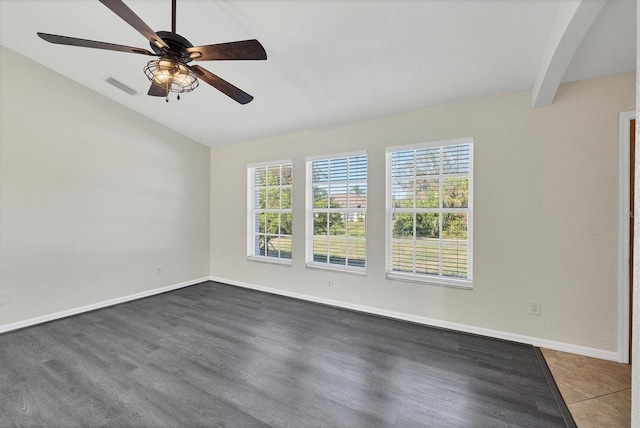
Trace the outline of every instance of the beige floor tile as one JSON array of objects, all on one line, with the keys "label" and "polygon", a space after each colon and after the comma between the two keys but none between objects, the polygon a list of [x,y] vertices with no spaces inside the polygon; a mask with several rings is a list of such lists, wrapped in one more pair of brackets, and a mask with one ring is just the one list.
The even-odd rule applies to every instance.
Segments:
[{"label": "beige floor tile", "polygon": [[598,402],[608,409],[609,412],[617,414],[630,420],[631,414],[631,389],[627,389],[619,392],[596,398],[593,400]]},{"label": "beige floor tile", "polygon": [[629,388],[631,380],[631,365],[623,364],[545,349],[543,353],[553,376],[557,383],[561,383],[565,387],[570,389],[584,397],[591,398],[623,390]]},{"label": "beige floor tile", "polygon": [[[630,418],[630,392],[624,391],[601,397],[591,399],[576,403],[568,404],[568,407],[576,423],[579,428],[605,428],[609,427],[614,428],[621,428],[630,427],[631,423]],[[628,412],[625,410],[628,406]],[[628,400],[628,404],[624,403]]]},{"label": "beige floor tile", "polygon": [[560,382],[556,380],[556,383],[566,404],[576,403],[588,399],[587,395],[582,394],[579,392],[575,391],[569,387]]},{"label": "beige floor tile", "polygon": [[547,349],[543,349],[542,352],[559,389],[576,423],[579,428],[613,428],[630,426],[631,400],[631,366]]}]

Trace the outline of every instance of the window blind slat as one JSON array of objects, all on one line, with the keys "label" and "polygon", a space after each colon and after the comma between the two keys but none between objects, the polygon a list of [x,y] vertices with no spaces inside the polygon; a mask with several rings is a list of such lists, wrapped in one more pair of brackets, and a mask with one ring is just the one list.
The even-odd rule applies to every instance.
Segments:
[{"label": "window blind slat", "polygon": [[248,167],[248,211],[248,256],[255,256],[276,259],[291,259],[292,207],[291,193],[292,189],[292,163],[272,164]]},{"label": "window blind slat", "polygon": [[469,236],[470,219],[471,143],[421,147],[387,151],[389,174],[388,209],[390,213],[388,225],[389,247],[388,271],[442,277],[470,279]]},{"label": "window blind slat", "polygon": [[329,265],[337,265],[356,268],[364,268],[366,264],[366,229],[365,225],[367,201],[367,155],[358,155],[325,159],[309,160],[311,204],[308,230],[313,231],[308,238],[308,261]]}]

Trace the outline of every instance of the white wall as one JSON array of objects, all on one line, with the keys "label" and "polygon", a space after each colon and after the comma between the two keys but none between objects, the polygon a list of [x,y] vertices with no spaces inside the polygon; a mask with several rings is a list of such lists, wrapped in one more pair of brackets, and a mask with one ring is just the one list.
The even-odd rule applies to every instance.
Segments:
[{"label": "white wall", "polygon": [[[0,327],[64,311],[209,276],[209,148],[180,135],[5,48],[0,46],[0,293],[7,304],[0,306]],[[156,266],[163,266],[162,275],[156,275]]]},{"label": "white wall", "polygon": [[[635,73],[619,75],[562,85],[552,106],[533,111],[530,92],[511,93],[431,108],[331,128],[308,131],[211,149],[212,184],[211,271],[214,278],[245,285],[268,287],[280,292],[336,301],[352,306],[357,305],[444,322],[573,345],[594,355],[617,356],[618,286],[617,272],[618,146],[618,113],[634,109]],[[385,147],[461,137],[475,138],[474,287],[472,291],[385,279]],[[305,158],[313,155],[338,153],[366,149],[369,157],[368,274],[364,277],[304,268]],[[294,166],[293,265],[289,267],[254,262],[246,260],[246,167],[248,163],[291,158]],[[527,313],[529,299],[542,302],[542,316],[532,316]]]}]

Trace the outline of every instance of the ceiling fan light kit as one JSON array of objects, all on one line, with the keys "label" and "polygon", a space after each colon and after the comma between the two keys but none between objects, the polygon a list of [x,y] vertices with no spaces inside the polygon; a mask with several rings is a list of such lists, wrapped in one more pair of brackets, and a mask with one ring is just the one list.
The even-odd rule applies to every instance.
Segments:
[{"label": "ceiling fan light kit", "polygon": [[175,92],[180,93],[193,91],[199,85],[197,77],[191,71],[187,65],[177,60],[169,58],[163,58],[155,60],[149,61],[144,68],[144,72],[151,82],[166,89],[167,92]]},{"label": "ceiling fan light kit", "polygon": [[194,47],[188,40],[175,32],[176,0],[172,0],[172,32],[164,31],[155,32],[121,0],[98,0],[148,39],[153,52],[140,48],[38,32],[37,35],[44,40],[56,44],[126,52],[158,57],[160,58],[148,62],[143,71],[152,84],[147,95],[168,98],[169,92],[183,93],[192,91],[199,86],[199,78],[241,104],[245,104],[253,100],[252,96],[198,65],[191,66],[187,64],[192,61],[225,60],[266,60],[267,56],[263,47],[256,39]]}]

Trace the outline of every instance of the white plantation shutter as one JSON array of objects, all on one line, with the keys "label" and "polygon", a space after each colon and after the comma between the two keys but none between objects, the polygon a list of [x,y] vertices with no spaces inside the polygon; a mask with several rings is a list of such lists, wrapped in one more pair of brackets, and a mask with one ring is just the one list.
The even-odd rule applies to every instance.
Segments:
[{"label": "white plantation shutter", "polygon": [[249,165],[247,169],[248,196],[247,203],[248,208],[247,217],[247,256],[253,259],[283,263],[290,263],[292,254],[292,164],[290,160],[269,163]]},{"label": "white plantation shutter", "polygon": [[363,152],[307,160],[307,265],[311,267],[329,268],[363,273],[366,265],[366,221],[367,199],[367,155]]},{"label": "white plantation shutter", "polygon": [[461,286],[470,286],[472,277],[472,161],[473,139],[465,139],[406,147],[387,148],[387,276],[392,278],[418,280]]}]

